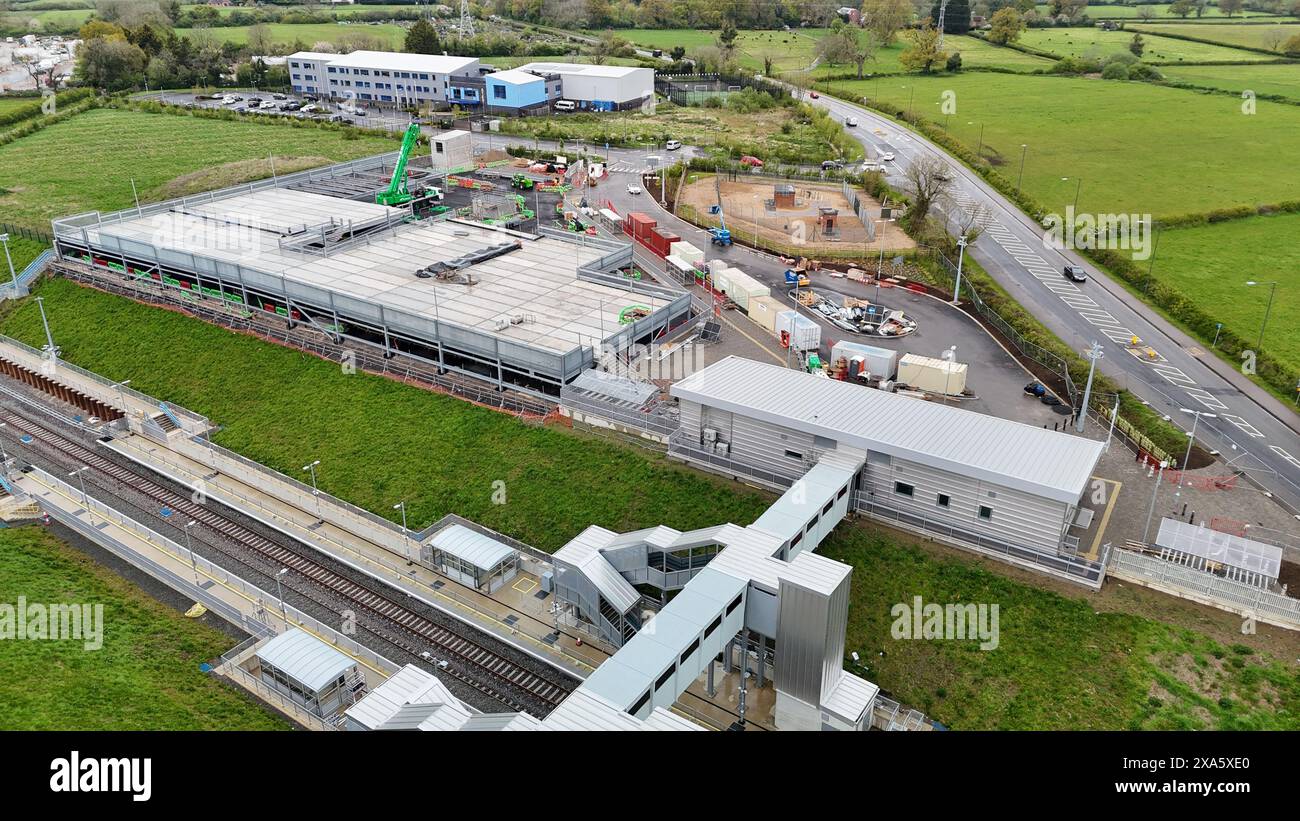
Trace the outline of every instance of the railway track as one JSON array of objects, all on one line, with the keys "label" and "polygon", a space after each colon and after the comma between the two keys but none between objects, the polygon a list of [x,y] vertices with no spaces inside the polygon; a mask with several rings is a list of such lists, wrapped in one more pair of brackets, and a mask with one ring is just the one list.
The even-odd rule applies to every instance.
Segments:
[{"label": "railway track", "polygon": [[[440,657],[456,664],[440,665],[440,672],[452,675],[469,686],[515,710],[524,710],[542,718],[574,689],[515,663],[480,643],[443,626],[391,599],[342,575],[303,554],[276,543],[223,516],[216,511],[108,459],[89,448],[9,408],[0,408],[0,417],[13,429],[25,433],[69,458],[133,490],[200,523],[254,553],[269,564],[289,569],[323,592],[337,597],[386,627],[384,639],[421,659]],[[337,605],[298,589],[301,594],[331,608]]]}]

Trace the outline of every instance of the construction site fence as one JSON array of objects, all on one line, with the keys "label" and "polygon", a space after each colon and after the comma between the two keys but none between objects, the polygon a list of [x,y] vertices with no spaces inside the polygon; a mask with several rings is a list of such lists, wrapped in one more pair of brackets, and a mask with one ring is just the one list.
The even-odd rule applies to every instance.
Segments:
[{"label": "construction site fence", "polygon": [[[1157,464],[1162,461],[1173,464],[1181,461],[1160,448],[1148,437],[1122,416],[1117,416],[1114,420],[1114,435],[1137,454],[1147,454]],[[1099,407],[1095,406],[1089,409],[1089,413],[1098,424],[1110,426],[1113,408]]]},{"label": "construction site fence", "polygon": [[19,238],[47,245],[51,245],[53,241],[52,236],[48,233],[27,227],[0,221],[0,234],[9,234],[10,239]]},{"label": "construction site fence", "polygon": [[1109,572],[1119,578],[1208,604],[1217,608],[1294,630],[1300,630],[1300,599],[1267,590],[1200,570],[1176,564],[1131,550],[1120,548],[1113,551],[1110,560]]}]

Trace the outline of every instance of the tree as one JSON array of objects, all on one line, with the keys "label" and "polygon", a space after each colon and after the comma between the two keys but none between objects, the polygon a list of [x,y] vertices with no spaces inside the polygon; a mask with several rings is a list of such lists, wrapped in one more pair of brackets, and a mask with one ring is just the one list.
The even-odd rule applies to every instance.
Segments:
[{"label": "tree", "polygon": [[930,74],[934,66],[945,62],[948,55],[939,49],[939,33],[927,18],[922,28],[908,32],[906,36],[909,44],[900,55],[900,62],[905,69]]},{"label": "tree", "polygon": [[1136,33],[1130,42],[1129,47],[1129,51],[1136,57],[1141,58],[1145,49],[1145,43],[1140,33]]},{"label": "tree", "polygon": [[910,0],[864,0],[861,13],[865,24],[874,34],[878,43],[887,46],[893,43],[899,31],[912,19],[914,12]]},{"label": "tree", "polygon": [[601,34],[596,43],[591,46],[589,53],[592,62],[597,65],[604,65],[611,57],[626,56],[631,50],[630,44],[625,40],[615,35],[612,30],[606,30]]},{"label": "tree", "polygon": [[735,44],[738,34],[736,27],[729,17],[724,23],[719,34],[717,44],[724,62],[729,63],[734,52]]},{"label": "tree", "polygon": [[76,76],[83,84],[112,91],[119,91],[142,85],[147,57],[140,48],[121,39],[96,38],[85,42],[78,48],[77,55]]},{"label": "tree", "polygon": [[932,208],[946,198],[951,190],[951,175],[945,162],[933,156],[922,156],[911,163],[906,169],[904,187],[910,196],[910,204],[905,218],[914,232],[923,228]]},{"label": "tree", "polygon": [[1024,22],[1020,13],[1012,7],[1004,7],[994,14],[990,22],[991,27],[987,35],[989,41],[996,44],[1003,45],[1014,42],[1019,38],[1024,28]]},{"label": "tree", "polygon": [[247,32],[247,44],[252,55],[259,56],[270,55],[272,47],[272,33],[270,27],[262,22],[250,27]]},{"label": "tree", "polygon": [[404,50],[409,53],[428,54],[440,54],[442,50],[435,27],[426,19],[420,19],[413,24],[406,34],[404,45]]},{"label": "tree", "polygon": [[1219,8],[1222,13],[1230,18],[1236,14],[1241,12],[1243,8],[1243,0],[1219,0]]},{"label": "tree", "polygon": [[1300,57],[1300,33],[1289,38],[1282,47],[1283,54],[1293,57]]},{"label": "tree", "polygon": [[671,48],[670,55],[673,61],[679,62],[686,57],[686,47],[678,45]]},{"label": "tree", "polygon": [[91,19],[79,29],[78,37],[84,41],[100,38],[109,39],[125,39],[125,31],[115,23]]},{"label": "tree", "polygon": [[1193,0],[1175,0],[1167,9],[1168,14],[1184,19],[1188,17],[1194,9]]},{"label": "tree", "polygon": [[[943,30],[945,34],[953,34],[960,35],[965,34],[970,30],[971,18],[971,13],[968,0],[948,0],[943,16]],[[930,19],[935,21],[939,19],[941,7],[943,0],[935,0],[930,13]]]},{"label": "tree", "polygon": [[947,59],[945,64],[945,68],[948,72],[955,73],[960,71],[962,67],[962,60],[960,52],[954,51]]},{"label": "tree", "polygon": [[1141,21],[1147,22],[1151,21],[1155,15],[1154,9],[1150,5],[1145,5],[1138,8],[1137,15]]}]

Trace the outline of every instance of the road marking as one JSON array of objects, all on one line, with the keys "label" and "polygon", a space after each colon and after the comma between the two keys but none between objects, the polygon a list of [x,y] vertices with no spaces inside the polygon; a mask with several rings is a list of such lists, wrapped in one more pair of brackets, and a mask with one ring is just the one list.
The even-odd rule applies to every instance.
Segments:
[{"label": "road marking", "polygon": [[[1242,417],[1229,414],[1220,414],[1222,418],[1236,426],[1248,435],[1257,438],[1261,438],[1265,435]],[[1272,446],[1275,451],[1277,446]]]},{"label": "road marking", "polygon": [[1279,446],[1273,445],[1270,449],[1295,467],[1300,468],[1300,460],[1283,449]]}]

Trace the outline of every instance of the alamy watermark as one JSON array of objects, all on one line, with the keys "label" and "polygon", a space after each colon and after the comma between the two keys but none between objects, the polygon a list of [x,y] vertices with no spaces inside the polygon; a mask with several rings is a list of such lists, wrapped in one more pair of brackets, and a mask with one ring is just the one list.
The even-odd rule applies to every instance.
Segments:
[{"label": "alamy watermark", "polygon": [[97,651],[103,647],[103,604],[29,603],[25,596],[18,596],[16,604],[0,603],[0,640],[82,641],[84,651]]},{"label": "alamy watermark", "polygon": [[1153,218],[1151,214],[1105,214],[1077,213],[1074,206],[1068,206],[1063,214],[1049,213],[1043,219],[1045,247],[1055,250],[1120,250],[1131,251],[1133,260],[1148,260],[1153,252]]},{"label": "alamy watermark", "polygon": [[999,626],[999,605],[983,603],[926,603],[921,596],[915,596],[911,603],[898,603],[891,608],[890,613],[894,620],[891,626],[891,636],[897,640],[980,640],[980,650],[989,651],[996,650],[1000,643]]}]

